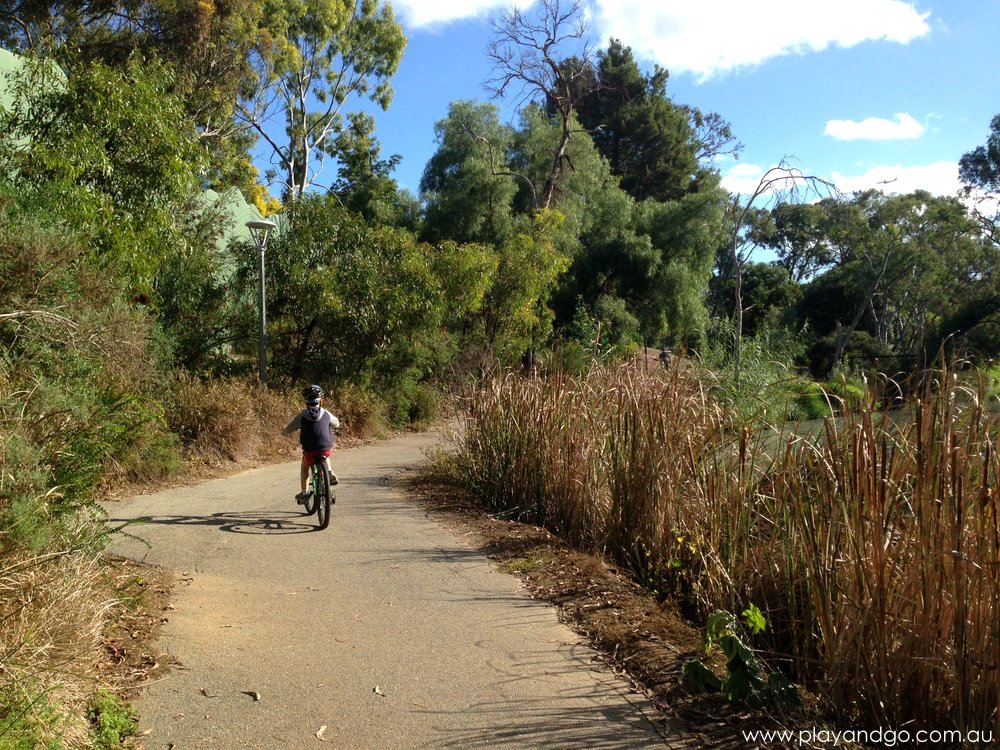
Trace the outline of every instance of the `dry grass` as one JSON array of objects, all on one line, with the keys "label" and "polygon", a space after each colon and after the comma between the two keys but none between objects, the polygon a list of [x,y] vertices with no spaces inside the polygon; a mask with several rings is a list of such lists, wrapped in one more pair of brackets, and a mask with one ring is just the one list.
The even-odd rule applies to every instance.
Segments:
[{"label": "dry grass", "polygon": [[997,417],[983,408],[981,393],[963,390],[950,373],[940,373],[908,410],[878,412],[878,392],[811,435],[733,425],[708,396],[695,370],[644,373],[634,366],[595,371],[582,378],[525,379],[512,376],[494,381],[471,399],[468,429],[453,468],[459,480],[497,511],[539,523],[588,550],[602,551],[663,597],[675,598],[686,612],[703,616],[717,607],[737,612],[753,603],[766,613],[770,631],[761,643],[772,662],[824,696],[838,719],[873,726],[992,729],[998,722],[1000,612]]},{"label": "dry grass", "polygon": [[0,737],[8,728],[13,734],[18,726],[30,726],[40,742],[57,737],[69,748],[85,746],[89,732],[85,708],[93,693],[95,668],[99,658],[102,632],[109,603],[102,598],[98,566],[93,558],[76,552],[63,551],[46,554],[10,554],[5,556],[0,571],[0,689],[5,716],[0,716]]},{"label": "dry grass", "polygon": [[[294,415],[303,408],[298,390],[263,387],[252,381],[233,379],[201,379],[181,373],[177,379],[167,407],[168,428],[179,435],[189,459],[205,461],[223,461],[264,460],[274,456],[287,454],[290,443],[280,432]],[[343,388],[326,395],[325,404],[342,421],[341,437],[364,441],[387,430],[382,408],[374,398],[359,390]]]}]

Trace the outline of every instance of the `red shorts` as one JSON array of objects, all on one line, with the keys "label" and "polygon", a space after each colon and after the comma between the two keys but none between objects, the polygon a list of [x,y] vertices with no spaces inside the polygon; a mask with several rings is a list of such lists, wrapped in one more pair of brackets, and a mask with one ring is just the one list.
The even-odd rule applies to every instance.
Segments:
[{"label": "red shorts", "polygon": [[310,451],[303,451],[303,463],[310,466],[317,456],[328,457],[332,454],[332,449],[324,449],[326,450]]}]

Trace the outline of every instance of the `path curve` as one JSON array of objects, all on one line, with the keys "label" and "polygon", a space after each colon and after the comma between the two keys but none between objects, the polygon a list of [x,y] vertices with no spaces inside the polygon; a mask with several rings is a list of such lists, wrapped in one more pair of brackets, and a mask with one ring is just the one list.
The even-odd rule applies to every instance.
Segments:
[{"label": "path curve", "polygon": [[181,577],[157,649],[176,663],[137,700],[147,750],[201,748],[275,750],[324,747],[365,750],[433,748],[656,748],[681,746],[659,711],[604,668],[578,636],[558,622],[552,606],[532,600],[514,577],[498,572],[489,560],[404,498],[390,483],[391,476],[419,464],[437,436],[430,432],[334,453],[334,466],[341,479],[329,529],[320,532],[294,503],[298,472],[296,463],[267,467],[194,486],[164,491],[105,506],[113,521],[136,521],[129,530],[137,539],[119,536],[110,551],[174,569]]}]

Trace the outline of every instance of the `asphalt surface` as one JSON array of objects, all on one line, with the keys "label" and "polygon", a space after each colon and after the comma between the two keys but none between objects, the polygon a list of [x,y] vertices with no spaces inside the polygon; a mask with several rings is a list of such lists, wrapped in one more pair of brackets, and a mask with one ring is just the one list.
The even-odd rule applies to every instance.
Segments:
[{"label": "asphalt surface", "polygon": [[371,446],[335,452],[332,464],[341,479],[329,529],[321,531],[293,500],[299,483],[297,463],[268,467],[195,486],[165,491],[106,506],[113,521],[135,520],[111,551],[173,569],[180,577],[157,649],[176,664],[148,687],[137,702],[147,750],[202,748],[278,750],[321,747],[378,750],[429,748],[651,748],[681,746],[660,712],[603,667],[575,633],[559,623],[554,608],[529,598],[515,577],[497,571],[488,559],[432,519],[390,485],[390,477],[421,462],[434,434],[409,436]]}]

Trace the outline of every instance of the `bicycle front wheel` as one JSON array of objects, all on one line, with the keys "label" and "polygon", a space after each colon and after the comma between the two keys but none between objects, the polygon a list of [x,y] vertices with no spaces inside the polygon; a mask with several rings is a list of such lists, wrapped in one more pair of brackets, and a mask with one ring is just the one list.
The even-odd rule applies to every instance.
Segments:
[{"label": "bicycle front wheel", "polygon": [[328,527],[330,518],[331,501],[331,497],[329,473],[325,462],[320,462],[315,465],[317,470],[316,491],[315,495],[316,499],[316,508],[318,525],[321,530]]}]

